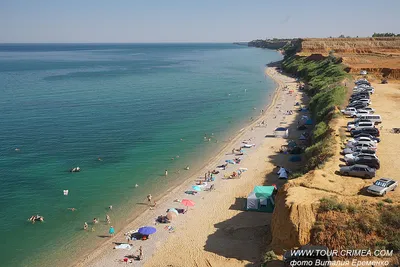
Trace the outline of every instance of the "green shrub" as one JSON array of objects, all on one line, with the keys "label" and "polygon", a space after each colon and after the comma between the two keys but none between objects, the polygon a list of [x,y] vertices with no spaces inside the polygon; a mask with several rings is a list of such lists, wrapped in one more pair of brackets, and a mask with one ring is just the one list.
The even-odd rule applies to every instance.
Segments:
[{"label": "green shrub", "polygon": [[342,204],[344,203],[339,203],[336,199],[330,198],[324,198],[320,199],[320,208],[319,206],[320,211],[338,211],[342,212],[346,210],[346,205]]},{"label": "green shrub", "polygon": [[[400,229],[400,206],[394,207],[388,206],[388,208],[384,210],[381,214],[381,223],[387,225],[388,225],[394,228]],[[384,204],[381,202],[380,202],[380,203]]]},{"label": "green shrub", "polygon": [[275,251],[270,250],[272,251],[269,251],[264,254],[264,259],[263,257],[264,263],[265,263],[275,260],[277,260],[278,259],[275,253],[273,252]]},{"label": "green shrub", "polygon": [[352,214],[354,214],[358,212],[358,210],[357,206],[353,205],[352,206],[351,204],[347,206],[347,211]]},{"label": "green shrub", "polygon": [[393,200],[389,198],[385,198],[387,199],[383,199],[384,202],[389,203],[393,203]]}]

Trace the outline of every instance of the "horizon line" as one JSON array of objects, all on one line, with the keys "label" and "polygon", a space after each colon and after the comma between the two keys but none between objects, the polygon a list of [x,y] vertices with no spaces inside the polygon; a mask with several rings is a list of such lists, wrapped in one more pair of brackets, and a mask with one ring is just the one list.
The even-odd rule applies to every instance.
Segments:
[{"label": "horizon line", "polygon": [[207,42],[198,41],[194,42],[0,42],[0,45],[7,44],[196,44],[200,43],[207,44],[228,44],[246,42],[251,42],[249,41],[242,41],[212,42]]}]

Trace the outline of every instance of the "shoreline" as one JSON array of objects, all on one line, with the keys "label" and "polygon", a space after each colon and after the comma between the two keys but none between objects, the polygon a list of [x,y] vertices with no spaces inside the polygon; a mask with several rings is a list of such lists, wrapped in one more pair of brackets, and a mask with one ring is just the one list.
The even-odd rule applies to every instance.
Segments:
[{"label": "shoreline", "polygon": [[[275,109],[277,108],[279,99],[285,96],[283,93],[284,82],[276,77],[277,72],[270,71],[274,68],[266,68],[265,73],[274,81],[277,86],[273,94],[272,99],[264,113],[243,128],[228,142],[220,149],[218,153],[214,156],[195,172],[195,174],[185,178],[183,183],[174,187],[168,189],[159,197],[155,199],[158,203],[157,208],[152,210],[148,209],[141,214],[122,228],[115,237],[109,239],[103,243],[93,251],[72,263],[71,266],[109,266],[113,260],[109,259],[117,256],[112,254],[128,254],[132,254],[132,251],[117,251],[112,249],[114,242],[127,242],[123,234],[128,231],[142,226],[144,222],[153,222],[146,225],[154,225],[154,217],[164,214],[167,206],[184,207],[178,203],[173,203],[173,199],[180,198],[186,198],[193,199],[197,203],[202,195],[213,194],[208,192],[201,192],[196,196],[188,196],[183,193],[184,189],[190,186],[196,178],[201,177],[204,172],[215,168],[218,163],[222,163],[221,160],[229,156],[231,149],[241,143],[240,140],[250,133],[251,134],[259,123],[264,119],[271,126],[270,120],[278,121],[286,116],[282,114],[276,114],[276,119],[271,119],[275,114]],[[162,234],[169,233],[158,228],[158,233],[147,242],[143,243],[146,247],[156,239],[165,239],[165,237],[157,237]],[[176,221],[183,219],[182,216],[186,219],[191,216],[192,210],[196,210],[196,207],[190,209],[188,215],[181,215]],[[217,177],[215,184],[218,189],[222,181],[220,173]],[[153,254],[155,249],[145,248],[146,256]],[[134,263],[134,265],[141,265],[146,263],[149,259],[146,257],[144,261]],[[133,242],[135,251],[139,241]],[[265,139],[265,131],[261,140],[272,140],[273,139]],[[235,169],[230,167],[227,172],[231,172]],[[273,129],[280,124],[276,124]],[[106,260],[104,255],[108,255]],[[272,131],[268,133],[266,134],[272,134]],[[274,139],[281,141],[283,139]],[[175,224],[174,220],[171,225]],[[250,148],[249,154],[252,152]],[[247,175],[244,172],[243,176]]]}]

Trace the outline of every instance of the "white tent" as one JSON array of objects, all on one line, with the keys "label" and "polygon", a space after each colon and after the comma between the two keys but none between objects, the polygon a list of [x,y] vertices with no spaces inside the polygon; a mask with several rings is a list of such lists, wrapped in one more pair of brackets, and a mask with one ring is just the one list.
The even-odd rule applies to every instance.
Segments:
[{"label": "white tent", "polygon": [[258,210],[260,205],[260,200],[256,197],[256,193],[254,192],[252,192],[248,195],[247,200],[246,209],[249,210]]},{"label": "white tent", "polygon": [[275,129],[274,132],[275,137],[288,138],[289,134],[289,130],[287,128],[281,127],[279,127]]}]

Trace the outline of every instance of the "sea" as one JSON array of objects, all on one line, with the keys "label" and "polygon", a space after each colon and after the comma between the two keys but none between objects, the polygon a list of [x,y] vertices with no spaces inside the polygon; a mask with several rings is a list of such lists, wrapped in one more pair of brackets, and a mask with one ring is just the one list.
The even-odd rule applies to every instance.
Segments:
[{"label": "sea", "polygon": [[[110,215],[112,223],[117,232],[143,211],[146,195],[150,193],[156,199],[198,170],[253,118],[268,105],[276,86],[264,73],[266,64],[281,59],[281,55],[275,51],[230,44],[0,44],[0,218],[0,244],[1,266],[67,266],[104,242],[108,227],[104,222],[106,213]],[[87,221],[91,230],[93,217],[100,220],[93,231],[83,231],[83,224]],[[44,217],[44,222],[30,223],[27,218],[38,214]],[[79,166],[82,171],[73,173],[68,170]],[[184,171],[185,166],[190,166],[190,171]],[[168,177],[163,175],[168,169]]]}]

